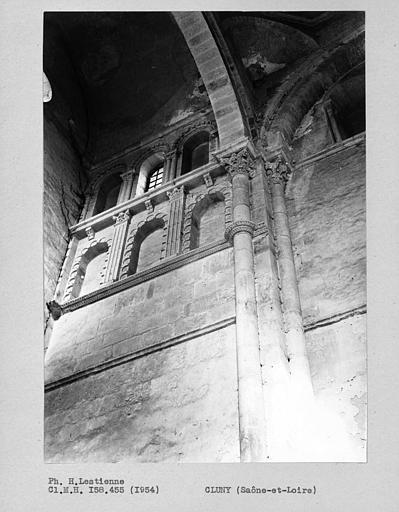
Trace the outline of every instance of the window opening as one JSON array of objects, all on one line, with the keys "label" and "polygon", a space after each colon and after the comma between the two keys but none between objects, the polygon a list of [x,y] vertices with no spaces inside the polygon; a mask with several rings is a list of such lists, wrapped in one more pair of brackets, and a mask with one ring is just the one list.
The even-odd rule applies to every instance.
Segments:
[{"label": "window opening", "polygon": [[205,165],[209,162],[209,132],[200,132],[191,137],[185,144],[183,149],[182,170],[181,174],[183,175]]},{"label": "window opening", "polygon": [[158,187],[162,184],[164,170],[163,165],[161,165],[153,170],[150,175],[148,179],[147,191],[152,190]]}]

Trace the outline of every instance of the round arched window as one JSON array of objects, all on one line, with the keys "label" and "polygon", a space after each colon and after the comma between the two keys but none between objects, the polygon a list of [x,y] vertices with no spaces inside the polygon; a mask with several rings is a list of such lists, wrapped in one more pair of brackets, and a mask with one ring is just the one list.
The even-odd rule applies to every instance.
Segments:
[{"label": "round arched window", "polygon": [[185,174],[206,164],[209,162],[209,133],[205,131],[196,134],[189,139],[185,144],[183,149],[182,170],[181,175]]},{"label": "round arched window", "polygon": [[161,163],[151,171],[148,177],[147,183],[146,190],[147,191],[154,189],[158,187],[162,184],[163,178],[163,174],[164,170],[163,163]]}]

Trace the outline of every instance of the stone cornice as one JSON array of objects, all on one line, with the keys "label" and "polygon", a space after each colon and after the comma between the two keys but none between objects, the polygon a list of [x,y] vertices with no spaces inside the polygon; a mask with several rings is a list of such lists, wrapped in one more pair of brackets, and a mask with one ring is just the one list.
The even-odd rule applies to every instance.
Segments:
[{"label": "stone cornice", "polygon": [[108,297],[136,285],[181,267],[197,260],[230,247],[226,241],[220,241],[213,244],[173,257],[168,258],[164,260],[159,264],[153,267],[138,273],[105,286],[93,292],[61,304],[61,310],[63,314],[70,312]]},{"label": "stone cornice", "polygon": [[45,385],[45,392],[67,385],[71,383],[120,365],[160,350],[164,349],[189,341],[235,324],[235,317],[229,317],[222,320],[198,329],[189,332],[154,344],[146,348],[134,350],[132,346],[132,351],[128,354],[115,358],[109,360],[87,369],[49,383]]}]

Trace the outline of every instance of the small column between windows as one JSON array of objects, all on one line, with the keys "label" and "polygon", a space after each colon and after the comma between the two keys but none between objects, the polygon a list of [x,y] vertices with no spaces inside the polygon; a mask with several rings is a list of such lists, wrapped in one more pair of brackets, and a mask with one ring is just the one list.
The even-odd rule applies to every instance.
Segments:
[{"label": "small column between windows", "polygon": [[169,216],[167,237],[166,246],[166,257],[180,254],[182,234],[185,203],[185,195],[184,186],[181,187],[175,188],[171,191],[167,192],[169,199]]},{"label": "small column between windows", "polygon": [[164,178],[163,182],[166,183],[174,179],[175,177],[176,167],[177,155],[177,151],[178,150],[174,149],[165,154],[165,159]]},{"label": "small column between windows", "polygon": [[114,231],[107,268],[104,279],[104,283],[111,283],[115,281],[119,278],[119,273],[121,265],[122,257],[125,244],[130,217],[129,209],[113,217],[115,222],[114,227]]},{"label": "small column between windows", "polygon": [[134,176],[134,170],[130,170],[126,172],[121,174],[122,182],[120,189],[119,196],[118,194],[117,204],[123,203],[131,198],[132,189]]}]

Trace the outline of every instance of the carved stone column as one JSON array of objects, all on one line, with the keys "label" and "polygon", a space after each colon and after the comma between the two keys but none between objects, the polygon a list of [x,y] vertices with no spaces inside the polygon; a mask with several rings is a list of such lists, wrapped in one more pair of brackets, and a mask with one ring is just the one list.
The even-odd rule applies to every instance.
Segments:
[{"label": "carved stone column", "polygon": [[230,174],[232,179],[233,209],[233,222],[226,232],[226,238],[233,242],[234,252],[234,267],[236,310],[236,346],[237,354],[240,448],[241,461],[245,462],[266,461],[266,426],[260,360],[257,314],[252,237],[255,226],[251,220],[249,190],[249,175],[253,167],[253,161],[247,149],[245,148],[240,151],[220,160]]},{"label": "carved stone column", "polygon": [[286,337],[287,349],[290,371],[297,391],[305,397],[313,394],[313,392],[302,319],[302,314],[291,240],[285,198],[285,187],[291,172],[286,162],[280,156],[274,161],[266,164],[265,169],[270,182],[273,207],[274,226],[278,253],[278,265],[280,278],[281,294]]},{"label": "carved stone column", "polygon": [[134,172],[135,171],[131,170],[121,174],[122,182],[120,190],[118,197],[117,204],[123,203],[131,198],[132,186],[133,186]]},{"label": "carved stone column", "polygon": [[113,217],[115,222],[114,227],[114,231],[111,248],[104,280],[104,283],[112,283],[118,279],[125,242],[126,240],[127,230],[130,218],[130,214],[129,209]]},{"label": "carved stone column", "polygon": [[165,162],[164,177],[163,182],[166,183],[169,181],[173,180],[175,177],[176,169],[177,153],[176,149],[174,149],[165,154]]},{"label": "carved stone column", "polygon": [[179,254],[181,245],[185,200],[185,195],[184,188],[183,186],[175,188],[171,191],[167,192],[169,199],[169,216],[167,237],[166,248],[166,252],[165,256],[167,257]]}]

